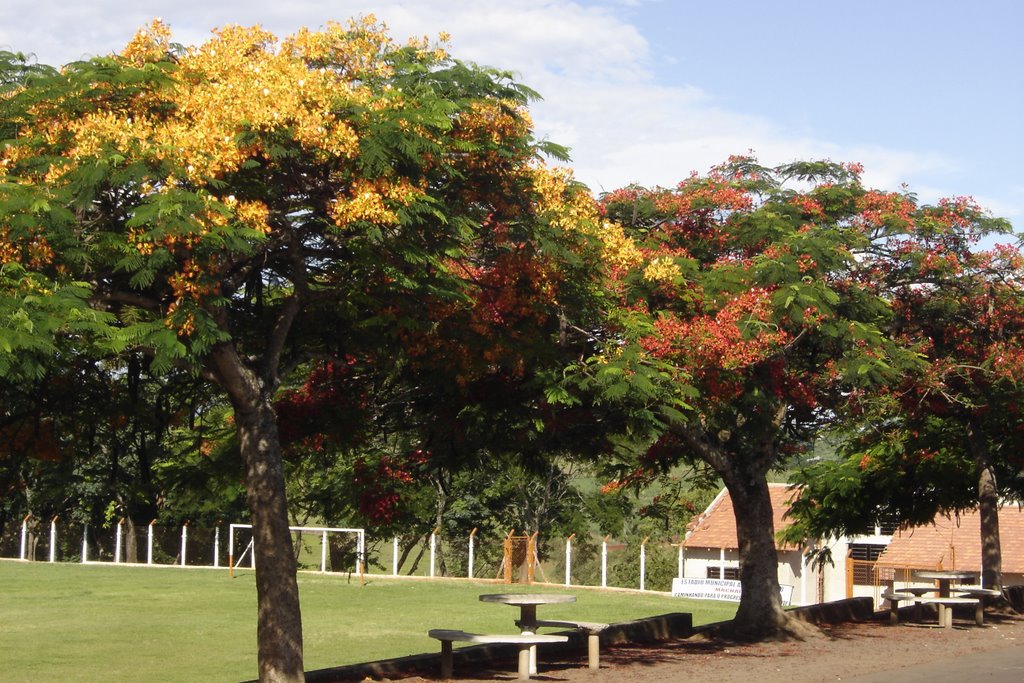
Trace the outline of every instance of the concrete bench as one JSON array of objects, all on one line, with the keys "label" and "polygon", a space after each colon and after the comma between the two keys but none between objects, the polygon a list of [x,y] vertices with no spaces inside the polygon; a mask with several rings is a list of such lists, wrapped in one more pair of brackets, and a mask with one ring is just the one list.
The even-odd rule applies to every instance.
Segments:
[{"label": "concrete bench", "polygon": [[1002,592],[998,590],[979,587],[981,586],[954,586],[951,590],[963,596],[979,598],[997,598],[1002,596]]},{"label": "concrete bench", "polygon": [[882,598],[889,602],[890,612],[890,623],[895,625],[899,623],[898,609],[899,603],[904,601],[911,602],[917,602],[919,596],[909,592],[886,591],[881,594]]},{"label": "concrete bench", "polygon": [[975,615],[975,620],[978,625],[983,625],[984,621],[984,608],[987,598],[998,598],[1002,596],[1002,592],[998,590],[985,588],[978,586],[956,586],[951,589],[958,594],[958,597],[964,597],[977,598],[979,602],[976,608]]},{"label": "concrete bench", "polygon": [[[574,629],[586,634],[588,650],[588,665],[590,669],[599,669],[600,633],[610,626],[606,623],[565,620],[537,620],[534,625],[538,627],[546,627],[570,629]],[[517,623],[521,628],[523,624]]]},{"label": "concrete bench", "polygon": [[481,644],[514,644],[518,646],[518,680],[528,680],[530,676],[530,647],[538,644],[547,643],[567,642],[568,636],[552,635],[514,634],[500,634],[494,635],[469,633],[461,630],[439,629],[432,629],[427,633],[430,637],[441,641],[441,677],[449,680],[452,676],[453,661],[452,642],[465,642]]},{"label": "concrete bench", "polygon": [[981,611],[982,603],[979,598],[965,597],[919,597],[915,599],[915,603],[922,604],[935,604],[938,608],[938,625],[948,628],[952,628],[952,617],[953,607],[960,605],[975,605],[975,620],[978,625],[983,625],[983,612]]},{"label": "concrete bench", "polygon": [[[882,598],[888,601],[890,606],[890,623],[897,624],[899,620],[898,613],[898,603],[903,602],[912,602],[916,607],[925,604],[936,604],[938,611],[938,625],[948,628],[952,628],[952,608],[957,605],[966,605],[970,604],[975,606],[975,620],[978,625],[983,625],[983,608],[982,601],[976,597],[934,597],[921,595],[916,591],[906,590],[908,591],[887,591],[881,594]],[[920,619],[920,614],[915,614],[915,619]]]}]

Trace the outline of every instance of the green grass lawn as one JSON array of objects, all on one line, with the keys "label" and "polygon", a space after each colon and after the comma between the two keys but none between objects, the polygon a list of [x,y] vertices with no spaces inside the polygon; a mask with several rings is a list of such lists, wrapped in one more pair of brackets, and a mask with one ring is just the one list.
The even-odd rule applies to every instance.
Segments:
[{"label": "green grass lawn", "polygon": [[[7,682],[28,681],[239,681],[256,677],[255,607],[256,597],[253,572],[237,570],[232,580],[226,570],[32,563],[0,561],[0,678]],[[447,580],[422,581],[369,578],[364,586],[344,575],[300,574],[300,580],[306,670],[438,650],[438,644],[425,635],[430,628],[458,628],[472,631],[513,632],[517,608],[479,602],[480,593],[545,590],[567,592],[566,588],[531,587]],[[730,619],[736,604],[687,600],[661,595],[570,588],[578,598],[575,604],[540,607],[542,617],[617,622],[676,611],[692,612],[695,624]]]}]

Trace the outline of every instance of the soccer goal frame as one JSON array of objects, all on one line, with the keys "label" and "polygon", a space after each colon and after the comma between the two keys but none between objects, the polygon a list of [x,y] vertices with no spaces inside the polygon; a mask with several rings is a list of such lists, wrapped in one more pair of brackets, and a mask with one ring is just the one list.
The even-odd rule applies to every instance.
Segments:
[{"label": "soccer goal frame", "polygon": [[[314,527],[300,526],[288,526],[291,533],[319,533],[321,537],[321,573],[326,573],[328,542],[328,534],[334,533],[349,534],[355,534],[357,539],[356,544],[356,564],[353,572],[363,575],[365,563],[365,529],[357,528]],[[234,542],[236,529],[252,529],[252,524],[241,524],[231,523],[229,527],[229,555],[228,559],[229,573],[233,574],[233,570],[240,565],[249,555],[249,567],[255,569],[255,556],[253,552],[254,536],[250,539],[249,543],[239,556],[236,563],[233,553],[235,548]]]}]

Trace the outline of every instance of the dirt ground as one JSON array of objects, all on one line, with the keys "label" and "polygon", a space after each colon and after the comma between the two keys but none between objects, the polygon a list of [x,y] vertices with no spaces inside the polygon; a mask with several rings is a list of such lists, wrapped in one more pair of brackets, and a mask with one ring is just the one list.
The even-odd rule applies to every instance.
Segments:
[{"label": "dirt ground", "polygon": [[[540,669],[535,681],[593,683],[635,683],[692,680],[704,683],[735,683],[739,681],[762,683],[811,683],[844,680],[861,675],[943,660],[953,660],[965,654],[996,650],[1024,644],[1024,617],[989,615],[984,628],[967,621],[959,621],[949,630],[923,623],[902,624],[895,626],[877,622],[847,623],[823,627],[821,636],[801,641],[742,645],[721,642],[699,636],[648,646],[619,646],[602,650],[602,669],[596,673],[587,669],[585,659],[550,659],[540,652]],[[457,665],[454,674],[458,681],[515,680],[514,663],[505,663],[499,667],[459,671]],[[413,683],[438,679],[417,677],[401,679],[404,683]]]}]

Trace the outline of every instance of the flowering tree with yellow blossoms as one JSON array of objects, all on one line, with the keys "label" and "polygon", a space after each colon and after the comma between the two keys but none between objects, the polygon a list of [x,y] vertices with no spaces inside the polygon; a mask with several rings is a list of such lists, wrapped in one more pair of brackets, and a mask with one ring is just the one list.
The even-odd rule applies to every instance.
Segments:
[{"label": "flowering tree with yellow blossoms", "polygon": [[504,264],[533,264],[545,284],[531,306],[547,306],[551,314],[537,317],[556,332],[572,299],[583,292],[590,244],[600,228],[594,203],[567,176],[546,170],[538,158],[557,149],[534,140],[525,106],[532,93],[503,74],[459,62],[425,39],[398,45],[371,19],[279,39],[258,28],[225,27],[197,48],[173,44],[168,27],[158,22],[139,32],[120,54],[51,69],[5,54],[0,82],[0,326],[0,372],[9,379],[37,372],[58,337],[102,358],[133,348],[148,352],[153,370],[188,367],[220,388],[230,403],[254,526],[258,597],[259,672],[261,680],[294,681],[303,679],[301,623],[274,400],[283,382],[306,362],[344,358],[353,348],[377,358],[424,357],[437,335],[429,316],[445,303],[486,302],[500,328],[508,297],[481,293],[506,281],[493,273]]}]

